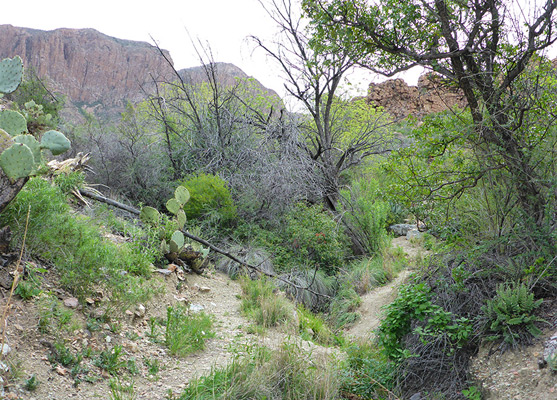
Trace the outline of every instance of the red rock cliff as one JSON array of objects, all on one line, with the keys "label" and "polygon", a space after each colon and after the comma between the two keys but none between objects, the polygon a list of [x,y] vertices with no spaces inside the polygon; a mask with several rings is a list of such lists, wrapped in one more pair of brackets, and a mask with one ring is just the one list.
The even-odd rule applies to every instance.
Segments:
[{"label": "red rock cliff", "polygon": [[68,96],[68,100],[74,104],[91,106],[100,104],[107,109],[121,109],[128,100],[133,102],[143,98],[141,85],[150,86],[151,75],[158,78],[171,78],[171,69],[161,56],[156,48],[148,43],[124,40],[113,38],[92,29],[58,29],[51,31],[45,31],[16,27],[9,25],[0,25],[0,58],[11,57],[18,55],[22,57],[26,66],[34,68],[40,78],[47,77],[50,84],[56,90]]}]

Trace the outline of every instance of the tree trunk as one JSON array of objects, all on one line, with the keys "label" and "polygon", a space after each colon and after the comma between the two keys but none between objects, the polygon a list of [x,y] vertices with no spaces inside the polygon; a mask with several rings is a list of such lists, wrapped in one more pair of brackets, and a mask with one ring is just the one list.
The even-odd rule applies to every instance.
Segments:
[{"label": "tree trunk", "polygon": [[9,178],[0,170],[0,214],[4,210],[7,205],[11,202],[27,182],[28,178],[22,178],[17,180],[13,183],[11,183]]}]

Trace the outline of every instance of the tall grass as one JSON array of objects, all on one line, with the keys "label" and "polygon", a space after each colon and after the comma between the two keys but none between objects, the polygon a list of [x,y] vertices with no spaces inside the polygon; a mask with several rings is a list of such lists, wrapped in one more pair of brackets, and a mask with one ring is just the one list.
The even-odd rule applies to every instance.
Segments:
[{"label": "tall grass", "polygon": [[278,349],[272,351],[264,347],[253,347],[246,349],[247,353],[244,357],[238,357],[225,368],[215,369],[207,376],[190,381],[179,400],[240,399],[326,400],[339,398],[341,383],[338,363],[330,358],[323,358],[305,351],[296,344],[285,343]]},{"label": "tall grass", "polygon": [[241,311],[258,325],[265,328],[286,324],[292,321],[295,311],[293,305],[285,297],[281,295],[270,281],[266,279],[261,279],[252,281],[247,278],[243,278],[241,282],[242,293]]}]

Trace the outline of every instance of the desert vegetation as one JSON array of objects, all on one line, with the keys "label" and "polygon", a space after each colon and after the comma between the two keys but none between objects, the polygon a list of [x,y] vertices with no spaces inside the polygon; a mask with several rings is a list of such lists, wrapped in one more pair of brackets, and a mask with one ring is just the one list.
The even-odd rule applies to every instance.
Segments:
[{"label": "desert vegetation", "polygon": [[[532,343],[556,318],[556,131],[555,127],[556,71],[546,52],[555,41],[555,1],[540,1],[526,13],[514,1],[401,1],[272,0],[262,2],[282,33],[274,44],[252,37],[253,45],[281,67],[287,90],[301,108],[295,112],[286,108],[282,99],[261,90],[248,78],[224,83],[209,49],[199,49],[203,81],[176,72],[173,80],[156,83],[143,102],[129,104],[117,123],[105,124],[86,114],[86,124],[74,126],[58,117],[60,106],[31,73],[21,80],[21,64],[15,59],[1,62],[18,66],[17,82],[0,88],[8,96],[0,121],[0,262],[16,266],[13,282],[14,295],[40,309],[36,331],[52,339],[49,363],[67,369],[75,384],[107,380],[112,399],[135,398],[133,378],[140,369],[118,344],[101,349],[72,350],[63,333],[83,328],[94,332],[101,323],[118,332],[118,321],[127,310],[134,319],[145,314],[133,308],[164,295],[165,286],[154,272],[205,274],[223,272],[241,284],[239,313],[249,321],[245,334],[264,335],[271,329],[280,330],[320,348],[332,349],[342,356],[317,354],[293,339],[273,349],[259,344],[231,346],[235,357],[228,363],[190,381],[173,399],[253,398],[314,399],[404,399],[419,392],[426,399],[481,399],[482,389],[470,373],[470,359],[488,342],[496,352]],[[347,75],[356,65],[387,76],[422,65],[441,86],[460,91],[468,106],[403,121],[362,99],[352,99],[344,91]],[[204,350],[219,322],[212,316],[177,303],[167,308],[163,318],[149,320],[149,339],[177,358]],[[406,267],[414,270],[384,313],[384,320],[371,338],[361,342],[344,333],[357,322],[363,294],[387,283]],[[414,263],[391,247],[391,224],[418,221],[418,241],[431,255]],[[42,282],[49,274],[85,308],[98,303],[99,291],[104,297],[102,311],[81,320],[68,311]],[[44,149],[76,159],[88,152],[88,169],[46,167]],[[159,363],[145,357],[141,365],[154,378],[159,372]],[[116,208],[84,198],[92,193],[101,199],[112,198]],[[30,393],[40,384],[33,375],[24,381]],[[20,255],[8,261],[9,252]]]}]

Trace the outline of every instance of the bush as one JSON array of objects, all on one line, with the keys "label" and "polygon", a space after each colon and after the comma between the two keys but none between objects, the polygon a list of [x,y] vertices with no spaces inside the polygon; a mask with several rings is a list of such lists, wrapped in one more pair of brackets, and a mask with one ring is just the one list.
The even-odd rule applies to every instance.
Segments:
[{"label": "bush", "polygon": [[226,182],[218,176],[209,174],[199,174],[184,181],[183,184],[188,190],[191,196],[189,202],[183,207],[189,219],[208,219],[214,222],[210,225],[219,225],[228,226],[237,217],[236,208],[234,204]]},{"label": "bush", "polygon": [[482,309],[485,315],[486,322],[486,331],[493,333],[487,338],[491,340],[497,340],[501,339],[506,343],[513,346],[521,342],[529,342],[532,337],[536,337],[540,335],[541,331],[536,325],[537,322],[542,322],[543,320],[535,316],[534,312],[542,303],[543,299],[534,300],[534,295],[524,283],[509,285],[499,285],[497,289],[496,296],[492,299],[487,301],[485,306]]},{"label": "bush", "polygon": [[9,225],[14,233],[14,244],[22,242],[28,208],[30,212],[27,234],[26,249],[34,256],[39,257],[56,265],[63,285],[79,297],[84,297],[92,291],[94,285],[101,284],[111,292],[111,298],[116,302],[134,303],[144,301],[153,294],[153,288],[144,284],[144,276],[151,277],[150,265],[154,260],[154,253],[149,252],[144,246],[136,246],[126,243],[118,245],[102,238],[100,229],[85,217],[72,214],[66,198],[60,189],[39,178],[32,178],[0,216],[0,225],[5,224]]},{"label": "bush", "polygon": [[184,306],[178,305],[176,306],[167,308],[167,313],[165,339],[165,343],[168,348],[171,355],[177,355],[183,357],[195,351],[205,349],[205,340],[214,336],[214,332],[212,331],[213,321],[211,317],[203,312],[197,313],[190,313]]},{"label": "bush", "polygon": [[389,399],[395,386],[396,376],[396,364],[389,360],[381,351],[381,349],[372,343],[365,343],[359,344],[355,343],[346,349],[347,355],[347,367],[342,371],[343,389],[345,392],[350,393],[364,399]]},{"label": "bush", "polygon": [[358,179],[353,182],[350,190],[346,190],[340,191],[344,201],[345,218],[354,229],[360,241],[365,247],[368,254],[378,254],[387,244],[387,237],[386,226],[391,210],[397,210],[397,207],[393,207],[387,202],[381,199],[378,181],[367,177]]},{"label": "bush", "polygon": [[349,247],[348,240],[343,230],[332,217],[320,205],[307,206],[303,203],[299,203],[286,215],[285,238],[291,249],[293,257],[299,265],[305,265],[318,268],[328,274],[334,275],[343,264]]}]

